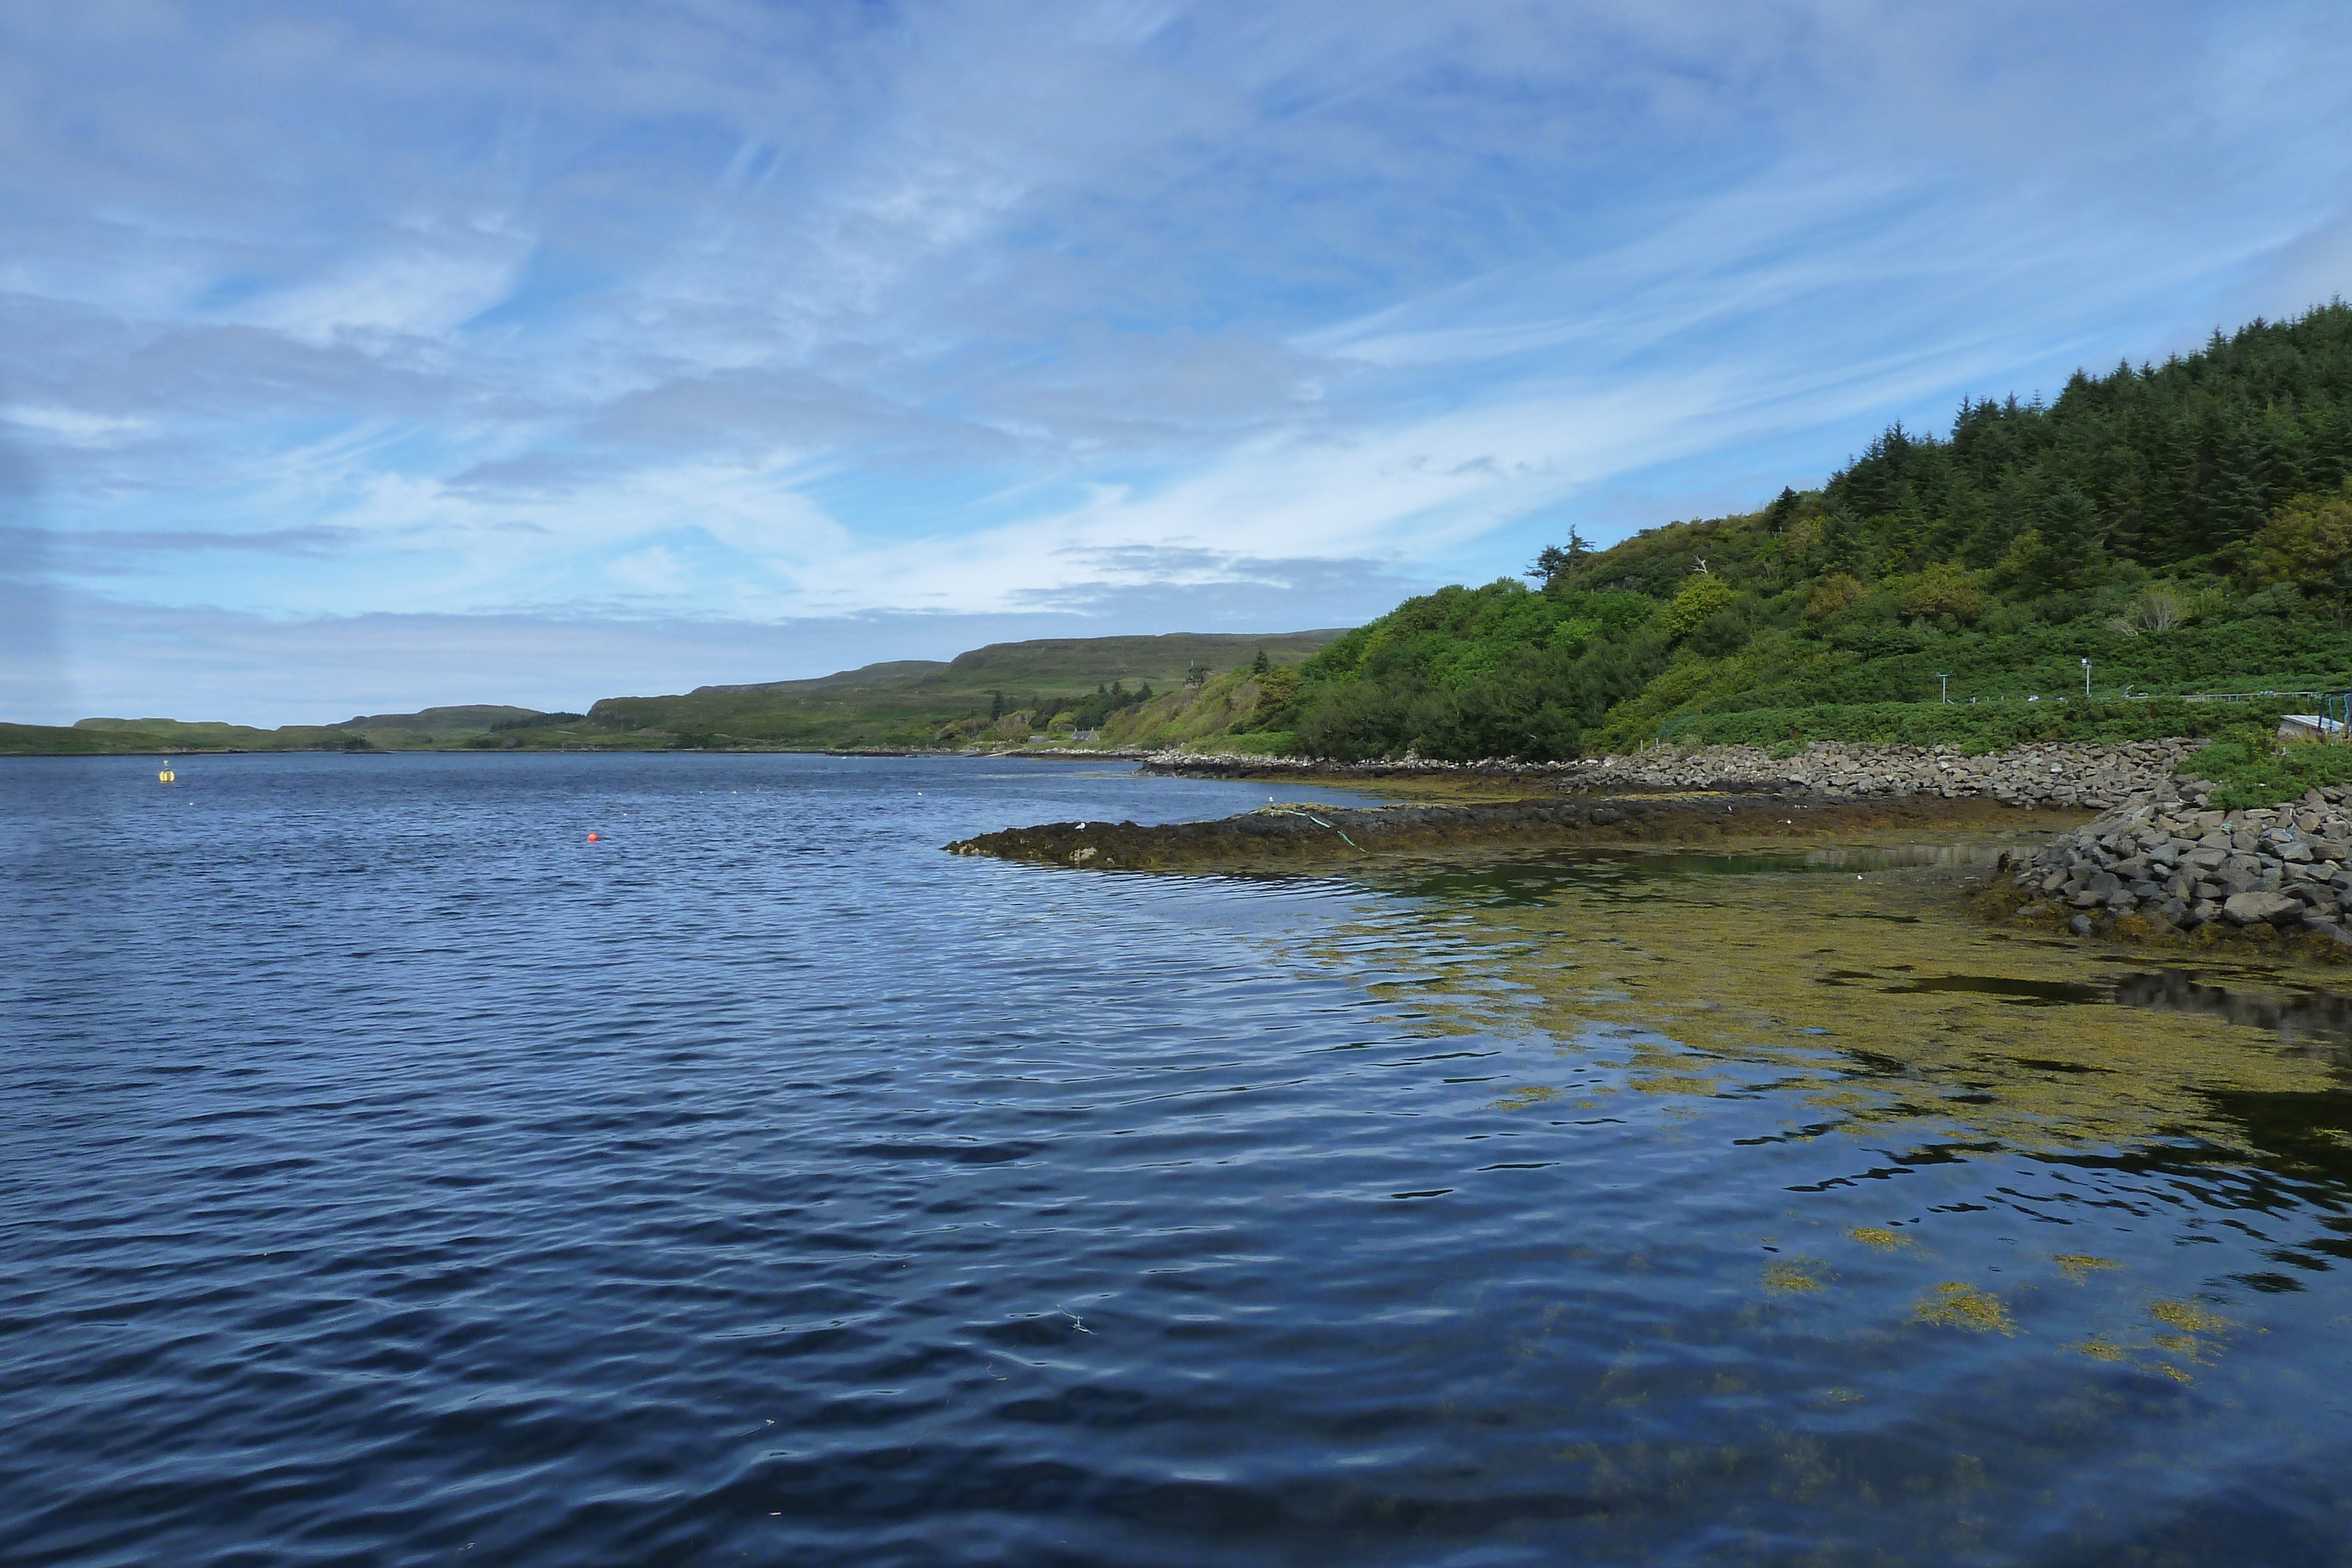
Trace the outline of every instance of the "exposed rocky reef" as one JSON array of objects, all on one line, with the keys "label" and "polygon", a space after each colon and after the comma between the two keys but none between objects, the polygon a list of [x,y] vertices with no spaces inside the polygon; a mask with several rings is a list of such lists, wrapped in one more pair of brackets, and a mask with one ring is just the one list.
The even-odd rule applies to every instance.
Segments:
[{"label": "exposed rocky reef", "polygon": [[1470,804],[1401,804],[1370,808],[1288,803],[1215,821],[1159,825],[1094,821],[1053,823],[981,835],[943,846],[950,852],[1039,863],[1126,871],[1220,867],[1353,857],[1375,852],[1508,843],[1715,843],[1726,839],[1799,838],[1892,827],[2060,827],[2080,821],[2079,812],[2028,820],[2000,801],[1929,797],[1802,803],[1756,792],[1703,797],[1557,797]]},{"label": "exposed rocky reef", "polygon": [[2296,935],[2352,956],[2352,930],[2346,925],[2352,893],[2352,787],[2312,789],[2300,800],[2268,809],[2209,810],[2210,789],[2192,780],[2114,810],[2053,840],[2023,863],[2008,869],[2012,917],[2030,923],[2062,924],[2082,936],[2098,933],[2144,939],[2188,933],[2203,943],[2237,937],[2260,943]]}]

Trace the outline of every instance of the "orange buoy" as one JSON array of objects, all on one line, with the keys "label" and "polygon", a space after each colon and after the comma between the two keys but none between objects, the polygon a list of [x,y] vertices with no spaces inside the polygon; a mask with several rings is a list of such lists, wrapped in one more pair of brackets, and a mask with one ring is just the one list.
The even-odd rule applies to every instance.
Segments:
[{"label": "orange buoy", "polygon": [[599,841],[600,835],[593,831],[587,834],[587,841],[592,842]]}]

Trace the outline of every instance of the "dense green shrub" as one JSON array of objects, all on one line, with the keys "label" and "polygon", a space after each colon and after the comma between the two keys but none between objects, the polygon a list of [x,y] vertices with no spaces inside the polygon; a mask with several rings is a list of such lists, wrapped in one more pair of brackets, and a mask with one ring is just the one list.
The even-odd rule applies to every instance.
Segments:
[{"label": "dense green shrub", "polygon": [[2249,737],[2228,738],[2204,747],[2183,761],[2181,775],[2206,779],[2218,785],[2212,802],[2225,809],[2266,806],[2294,799],[2312,788],[2352,781],[2352,746],[2299,744],[2279,749],[2259,731]]}]

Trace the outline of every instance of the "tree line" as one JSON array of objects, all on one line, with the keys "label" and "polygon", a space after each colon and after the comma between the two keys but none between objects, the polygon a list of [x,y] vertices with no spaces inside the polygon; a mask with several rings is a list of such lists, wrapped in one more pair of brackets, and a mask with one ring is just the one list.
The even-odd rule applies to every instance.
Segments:
[{"label": "tree line", "polygon": [[1817,489],[1786,488],[1759,512],[1666,525],[1597,551],[1574,530],[1530,564],[1534,590],[1511,580],[1421,596],[1324,649],[1299,669],[1297,693],[1253,726],[1291,729],[1301,750],[1327,756],[1557,757],[1629,744],[1691,715],[1929,699],[1955,677],[1966,697],[2063,691],[2085,657],[2119,685],[2210,689],[2240,677],[2352,682],[2352,308],[2336,300],[2288,322],[2254,321],[2191,355],[2071,379],[2053,402],[1966,399],[1943,438],[1891,426]]}]

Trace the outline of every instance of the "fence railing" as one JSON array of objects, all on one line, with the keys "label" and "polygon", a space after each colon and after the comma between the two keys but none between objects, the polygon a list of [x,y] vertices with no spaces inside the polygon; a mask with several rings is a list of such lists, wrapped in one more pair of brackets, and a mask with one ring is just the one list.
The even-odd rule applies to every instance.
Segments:
[{"label": "fence railing", "polygon": [[[1790,705],[1796,707],[1983,706],[2002,706],[2032,703],[2061,706],[2084,702],[2095,704],[2151,702],[2239,703],[2262,702],[2274,706],[2289,700],[2309,701],[2316,711],[2307,716],[2315,720],[2295,727],[2311,739],[2330,744],[2352,744],[2352,691],[2277,688],[2229,693],[2131,693],[2127,689],[2116,695],[2096,696],[2020,695],[1977,695],[1965,698],[1931,696],[1906,703]],[[1665,745],[1715,715],[1693,714],[1667,719],[1659,726],[1655,745]],[[2290,719],[2306,716],[2282,715]]]},{"label": "fence railing", "polygon": [[[2169,694],[2170,700],[2199,702],[2235,702],[2263,698],[2292,697],[2314,698],[2342,704],[2344,694],[2328,691],[2265,690],[2253,692],[2205,694]],[[2165,694],[2142,694],[2142,695],[2160,695]]]}]

